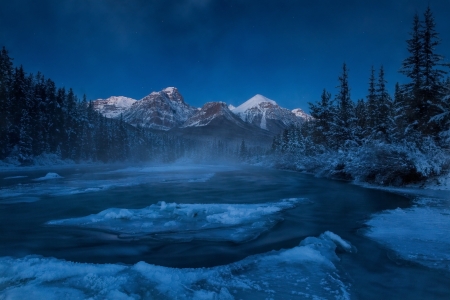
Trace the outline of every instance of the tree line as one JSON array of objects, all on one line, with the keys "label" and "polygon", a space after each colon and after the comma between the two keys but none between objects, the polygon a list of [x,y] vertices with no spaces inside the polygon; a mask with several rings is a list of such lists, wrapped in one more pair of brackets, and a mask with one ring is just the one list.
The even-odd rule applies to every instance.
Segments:
[{"label": "tree line", "polygon": [[94,110],[92,102],[88,102],[85,95],[80,101],[71,88],[67,90],[63,87],[57,87],[54,81],[46,78],[40,72],[35,75],[26,73],[22,66],[14,67],[13,60],[9,55],[8,51],[3,47],[0,53],[0,160],[8,159],[17,160],[22,164],[30,164],[34,157],[44,154],[57,154],[59,158],[77,161],[101,161],[105,162],[131,160],[144,160],[159,159],[165,161],[173,160],[182,155],[187,146],[185,140],[163,133],[156,133],[126,124],[122,119],[110,119],[106,118]]}]

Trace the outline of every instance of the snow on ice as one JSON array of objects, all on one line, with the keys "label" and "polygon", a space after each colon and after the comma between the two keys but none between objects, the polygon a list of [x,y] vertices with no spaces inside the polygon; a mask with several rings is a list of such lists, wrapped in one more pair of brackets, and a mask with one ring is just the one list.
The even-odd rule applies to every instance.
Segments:
[{"label": "snow on ice", "polygon": [[431,199],[419,199],[416,203],[415,207],[403,209],[388,210],[374,215],[366,224],[370,226],[369,230],[365,233],[368,237],[382,244],[395,251],[400,259],[412,261],[419,263],[428,267],[442,269],[450,271],[450,209],[436,206],[439,201]]},{"label": "snow on ice", "polygon": [[[42,299],[196,299],[298,299],[298,297],[314,299],[350,299],[349,285],[344,284],[345,280],[335,264],[340,261],[335,253],[336,245],[335,240],[342,240],[330,232],[317,237],[309,237],[302,241],[299,246],[285,250],[273,251],[248,257],[240,261],[227,265],[208,268],[191,268],[179,269],[153,265],[142,262],[129,266],[124,265],[76,263],[57,259],[37,256],[27,256],[22,258],[0,257],[0,298],[11,299],[24,299],[32,297]],[[336,237],[330,240],[330,236]],[[344,244],[350,244],[344,240]]]},{"label": "snow on ice", "polygon": [[308,200],[301,198],[290,198],[278,202],[259,204],[182,204],[161,202],[141,209],[110,208],[99,213],[84,217],[49,221],[48,225],[72,226],[116,233],[122,238],[150,238],[182,241],[199,240],[222,241],[243,242],[257,238],[261,233],[268,230],[283,219],[281,214],[283,210],[289,209]]}]

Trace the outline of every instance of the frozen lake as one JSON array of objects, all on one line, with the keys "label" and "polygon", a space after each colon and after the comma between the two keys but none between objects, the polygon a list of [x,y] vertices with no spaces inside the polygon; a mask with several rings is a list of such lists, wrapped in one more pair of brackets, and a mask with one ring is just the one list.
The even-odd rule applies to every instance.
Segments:
[{"label": "frozen lake", "polygon": [[[450,299],[449,272],[445,267],[436,268],[392,254],[397,250],[391,241],[384,243],[385,232],[394,232],[403,223],[389,221],[389,216],[398,221],[404,211],[415,219],[418,208],[409,208],[413,204],[409,199],[386,191],[362,188],[348,183],[317,178],[300,173],[245,166],[173,165],[126,167],[122,166],[76,167],[71,169],[15,170],[0,172],[0,299],[46,298],[92,299],[296,299],[300,298],[347,299],[407,299]],[[384,229],[367,234],[367,225]],[[378,214],[385,209],[396,213]],[[437,245],[446,248],[447,243]]]}]

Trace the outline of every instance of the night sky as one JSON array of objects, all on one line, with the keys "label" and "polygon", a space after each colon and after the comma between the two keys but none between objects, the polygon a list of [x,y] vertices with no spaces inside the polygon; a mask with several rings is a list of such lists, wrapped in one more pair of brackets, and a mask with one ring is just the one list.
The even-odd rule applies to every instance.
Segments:
[{"label": "night sky", "polygon": [[89,99],[106,98],[113,95],[121,95],[139,99],[153,91],[158,91],[168,86],[176,86],[190,105],[200,106],[209,101],[224,101],[236,106],[258,93],[274,100],[286,108],[308,108],[307,102],[318,100],[324,87],[335,95],[343,62],[347,62],[353,101],[366,96],[370,67],[384,65],[389,91],[393,93],[395,82],[405,81],[405,77],[398,73],[402,61],[407,55],[405,40],[409,38],[413,16],[417,11],[421,16],[430,3],[442,42],[436,52],[450,59],[450,0],[348,0],[273,1],[261,0],[134,0],[0,0],[0,45],[8,49],[16,64],[22,64],[27,72],[41,71],[45,76],[54,80],[58,86],[72,87],[79,96],[85,93]]}]

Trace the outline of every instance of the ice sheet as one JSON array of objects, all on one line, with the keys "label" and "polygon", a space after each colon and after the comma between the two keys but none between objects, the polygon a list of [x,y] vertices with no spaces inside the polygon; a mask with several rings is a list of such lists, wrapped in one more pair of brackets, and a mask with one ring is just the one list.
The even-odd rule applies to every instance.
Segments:
[{"label": "ice sheet", "polygon": [[407,260],[419,263],[428,267],[442,269],[450,271],[450,210],[442,207],[434,207],[420,206],[425,204],[436,203],[430,199],[422,199],[416,202],[420,205],[406,209],[402,209],[388,210],[375,215],[365,223],[371,227],[365,234],[370,238],[382,244],[395,251],[400,259]]},{"label": "ice sheet", "polygon": [[278,202],[258,204],[182,204],[161,202],[141,209],[111,208],[98,213],[84,217],[49,221],[47,225],[72,226],[111,232],[117,234],[122,238],[147,238],[177,240],[181,241],[202,240],[244,242],[256,238],[263,232],[268,230],[283,219],[281,212],[309,200],[302,198],[290,198]]},{"label": "ice sheet", "polygon": [[323,234],[317,238],[311,237],[306,239],[298,246],[287,250],[273,251],[264,254],[254,255],[232,264],[210,268],[184,269],[171,268],[153,265],[142,262],[129,266],[108,264],[102,265],[75,263],[53,258],[45,258],[37,256],[28,256],[18,259],[7,257],[0,258],[0,298],[11,299],[141,299],[296,299],[300,298],[313,299],[350,299],[350,292],[344,276],[335,265],[339,260],[335,253],[336,245],[330,238],[331,234]]}]

